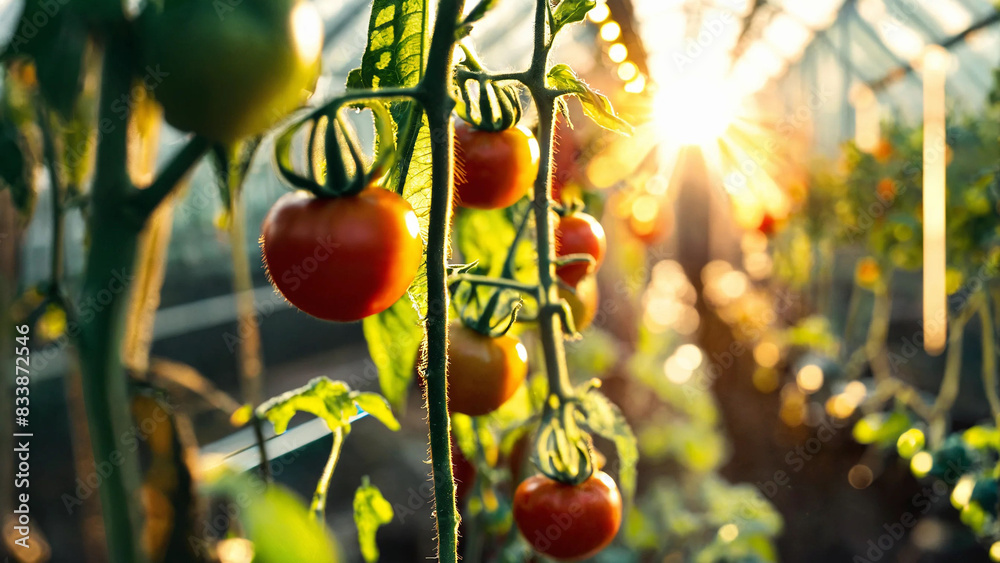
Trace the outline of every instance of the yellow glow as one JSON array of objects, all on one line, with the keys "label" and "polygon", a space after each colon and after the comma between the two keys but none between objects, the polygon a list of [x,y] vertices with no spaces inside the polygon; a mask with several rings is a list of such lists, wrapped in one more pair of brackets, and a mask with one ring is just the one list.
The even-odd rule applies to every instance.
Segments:
[{"label": "yellow glow", "polygon": [[994,561],[1000,561],[1000,542],[996,542],[991,545],[989,552],[990,558]]},{"label": "yellow glow", "polygon": [[739,528],[734,524],[730,523],[726,524],[720,528],[718,534],[720,538],[725,542],[731,542],[737,538],[739,534]]},{"label": "yellow glow", "polygon": [[312,3],[301,2],[296,4],[292,11],[291,16],[292,37],[294,37],[295,49],[301,58],[307,61],[316,61],[321,56],[324,30],[321,17]]},{"label": "yellow glow", "polygon": [[692,370],[688,369],[680,363],[681,361],[676,354],[669,357],[664,364],[664,371],[668,380],[676,384],[683,384],[687,382],[693,374]]},{"label": "yellow glow", "polygon": [[609,47],[608,55],[612,62],[619,63],[623,62],[627,58],[628,50],[624,44],[620,43],[615,43]]},{"label": "yellow glow", "polygon": [[867,388],[864,383],[857,381],[852,381],[845,386],[844,393],[855,401],[855,403],[859,403],[867,396]]},{"label": "yellow glow", "polygon": [[775,366],[780,359],[780,350],[777,345],[771,342],[761,342],[753,349],[753,356],[758,365],[767,368],[771,368]]},{"label": "yellow glow", "polygon": [[916,454],[911,460],[911,470],[917,478],[925,476],[933,467],[933,456],[929,453],[925,451]]},{"label": "yellow glow", "polygon": [[810,394],[816,392],[823,386],[824,376],[822,369],[818,366],[814,364],[809,364],[802,367],[796,375],[796,381],[799,388],[805,393]]},{"label": "yellow glow", "polygon": [[945,78],[949,55],[943,47],[935,46],[925,50],[923,61],[924,100],[923,193],[923,302],[924,348],[928,354],[937,355],[944,350],[947,331],[946,256],[945,228],[946,224],[946,139]]},{"label": "yellow glow", "polygon": [[221,563],[248,563],[253,559],[254,553],[254,547],[252,542],[246,539],[240,538],[227,538],[219,541],[217,545],[217,555]]},{"label": "yellow glow", "polygon": [[660,203],[654,196],[644,194],[635,199],[631,207],[631,213],[634,218],[640,222],[651,222],[657,218]]},{"label": "yellow glow", "polygon": [[621,34],[621,28],[616,22],[610,21],[603,24],[600,29],[600,35],[603,40],[610,42],[617,40]]},{"label": "yellow glow", "polygon": [[850,99],[855,108],[855,142],[860,150],[870,153],[875,151],[881,139],[880,122],[880,111],[877,98],[871,89],[863,85],[857,85],[851,92]]},{"label": "yellow glow", "polygon": [[630,81],[626,83],[624,88],[626,92],[634,94],[642,93],[646,85],[646,81],[645,77],[641,73],[634,78]]},{"label": "yellow glow", "polygon": [[779,384],[778,375],[776,371],[772,369],[766,369],[762,368],[755,371],[752,377],[752,381],[756,389],[762,393],[770,393],[776,390]]},{"label": "yellow glow", "polygon": [[733,270],[721,275],[718,281],[719,288],[724,296],[730,299],[736,299],[743,295],[747,290],[749,286],[749,282],[747,276],[741,271]]},{"label": "yellow glow", "polygon": [[415,238],[419,236],[420,230],[419,220],[416,215],[414,211],[408,211],[404,218],[407,229],[411,236]]},{"label": "yellow glow", "polygon": [[592,22],[597,23],[605,21],[610,15],[610,10],[606,3],[601,2],[588,12],[588,17]]},{"label": "yellow glow", "polygon": [[951,497],[951,502],[954,507],[959,509],[966,506],[969,502],[971,498],[975,484],[975,480],[971,476],[967,475],[960,478],[953,491]]},{"label": "yellow glow", "polygon": [[630,62],[623,62],[618,68],[618,74],[619,78],[625,81],[633,80],[638,74],[638,69],[634,63]]},{"label": "yellow glow", "polygon": [[830,416],[840,419],[845,419],[849,417],[853,414],[856,407],[856,402],[849,396],[845,394],[839,394],[833,396],[828,399],[825,405],[825,409]]},{"label": "yellow glow", "polygon": [[690,370],[697,369],[702,364],[703,358],[703,354],[700,348],[693,344],[685,344],[678,347],[674,354],[678,359],[680,365]]},{"label": "yellow glow", "polygon": [[526,348],[522,343],[518,342],[516,345],[516,350],[519,357],[523,362],[528,362],[528,354]]},{"label": "yellow glow", "polygon": [[654,105],[654,117],[664,136],[687,145],[707,145],[725,133],[737,113],[739,102],[735,89],[723,79],[713,80],[700,77],[694,77],[679,80],[660,90]]},{"label": "yellow glow", "polygon": [[697,330],[700,324],[700,317],[696,310],[690,306],[684,309],[682,314],[674,326],[675,332],[682,335],[691,335]]}]

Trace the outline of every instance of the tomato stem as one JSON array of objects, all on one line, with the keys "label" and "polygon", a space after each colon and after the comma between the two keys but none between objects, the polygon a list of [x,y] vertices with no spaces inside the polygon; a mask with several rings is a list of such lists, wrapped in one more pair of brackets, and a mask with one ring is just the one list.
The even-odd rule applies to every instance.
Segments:
[{"label": "tomato stem", "polygon": [[524,283],[509,279],[471,274],[459,274],[449,277],[449,286],[459,282],[465,282],[473,285],[493,287],[512,290],[527,294],[533,297],[537,297],[538,293],[538,287],[533,284]]},{"label": "tomato stem", "polygon": [[120,100],[128,98],[131,91],[134,48],[130,41],[131,34],[124,16],[107,24],[104,30],[104,61],[97,122],[112,124],[98,139],[91,201],[90,242],[82,291],[78,307],[83,312],[75,340],[79,350],[84,402],[95,463],[119,460],[99,488],[109,554],[111,563],[133,563],[147,560],[139,542],[141,535],[141,508],[139,504],[140,466],[137,453],[118,442],[132,424],[127,376],[122,361],[122,348],[139,236],[151,213],[208,149],[208,141],[196,137],[179,153],[148,189],[138,191],[129,179],[127,166],[129,114],[121,115]]},{"label": "tomato stem", "polygon": [[450,95],[456,26],[464,7],[464,0],[439,0],[425,74],[418,87],[431,131],[432,184],[427,253],[428,308],[426,321],[427,341],[426,401],[438,540],[438,560],[444,563],[456,563],[459,516],[456,504],[456,490],[452,466],[450,421],[447,397],[447,357],[449,300],[447,261],[449,245],[449,232],[453,195],[453,124],[451,115],[454,103]]}]

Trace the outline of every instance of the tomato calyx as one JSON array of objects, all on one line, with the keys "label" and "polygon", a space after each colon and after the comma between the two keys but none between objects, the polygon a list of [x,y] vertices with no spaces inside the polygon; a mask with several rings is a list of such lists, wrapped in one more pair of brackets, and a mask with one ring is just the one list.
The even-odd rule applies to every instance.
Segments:
[{"label": "tomato calyx", "polygon": [[[546,403],[534,445],[534,457],[539,471],[550,479],[569,485],[578,485],[588,480],[595,471],[594,461],[595,455],[591,437],[578,426],[578,418],[583,419],[585,415],[581,408],[580,400],[576,396],[564,397],[557,393],[551,394]],[[584,393],[600,384],[594,379],[583,391]]]},{"label": "tomato calyx", "polygon": [[[353,196],[370,187],[380,185],[398,156],[395,146],[393,120],[385,105],[381,101],[350,102],[350,98],[346,96],[334,100],[311,112],[283,132],[275,141],[275,166],[282,179],[295,188],[309,191],[319,198],[332,198]],[[356,131],[340,114],[345,105],[358,109],[371,109],[378,141],[375,160],[368,166],[360,149]],[[308,171],[304,174],[296,171],[291,161],[291,150],[294,137],[304,126],[309,126],[306,142],[307,166]]]},{"label": "tomato calyx", "polygon": [[456,111],[461,118],[476,128],[484,131],[497,132],[514,127],[521,119],[523,112],[519,84],[515,81],[496,81],[483,74],[483,68],[472,49],[462,42],[461,46],[466,58],[457,65],[455,80],[460,99],[456,101]]}]

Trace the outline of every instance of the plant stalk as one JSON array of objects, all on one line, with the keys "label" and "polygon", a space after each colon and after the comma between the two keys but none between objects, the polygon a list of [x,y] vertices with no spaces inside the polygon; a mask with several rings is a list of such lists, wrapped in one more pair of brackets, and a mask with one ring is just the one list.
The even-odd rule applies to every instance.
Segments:
[{"label": "plant stalk", "polygon": [[428,307],[426,320],[427,342],[427,370],[426,399],[438,540],[438,560],[444,563],[456,563],[459,516],[456,505],[456,494],[451,455],[450,422],[447,400],[447,354],[449,295],[447,285],[447,264],[453,195],[453,124],[451,114],[454,104],[449,92],[453,61],[456,23],[464,8],[464,0],[440,0],[437,7],[426,72],[419,87],[431,134],[432,188],[428,234],[427,263]]},{"label": "plant stalk", "polygon": [[79,310],[81,322],[78,340],[82,373],[83,392],[95,463],[99,464],[120,458],[121,463],[111,463],[113,470],[104,479],[99,489],[110,558],[113,563],[144,561],[144,555],[139,544],[141,525],[141,510],[137,501],[141,476],[138,455],[118,442],[118,437],[125,435],[132,423],[127,380],[121,357],[130,286],[141,223],[123,215],[122,202],[131,186],[127,174],[127,121],[115,116],[113,104],[131,90],[130,48],[123,29],[112,28],[105,46],[99,120],[106,119],[114,126],[101,137],[97,149],[90,228],[91,240]]},{"label": "plant stalk", "polygon": [[322,523],[325,521],[325,510],[327,497],[330,483],[336,466],[338,462],[343,443],[344,433],[343,429],[338,428],[333,434],[333,440],[331,452],[315,491],[310,508],[313,518]]}]

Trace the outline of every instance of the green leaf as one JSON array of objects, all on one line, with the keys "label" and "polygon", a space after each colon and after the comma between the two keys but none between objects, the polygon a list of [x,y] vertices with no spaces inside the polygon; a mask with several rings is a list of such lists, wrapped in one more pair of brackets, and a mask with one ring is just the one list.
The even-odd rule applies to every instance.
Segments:
[{"label": "green leaf", "polygon": [[617,450],[619,465],[618,471],[624,500],[630,505],[635,495],[638,457],[638,445],[634,433],[617,406],[602,394],[595,390],[581,394],[582,410],[586,416],[585,424],[591,431],[613,442]]},{"label": "green leaf", "polygon": [[585,18],[587,13],[596,6],[596,0],[562,0],[554,9],[552,14],[553,26],[553,35],[557,34],[564,26],[581,21]]},{"label": "green leaf", "polygon": [[378,560],[379,552],[376,541],[376,533],[379,527],[391,522],[394,514],[392,506],[384,497],[378,488],[370,484],[369,478],[365,475],[362,485],[356,490],[353,503],[354,515],[361,552],[366,562],[370,563]]},{"label": "green leaf", "polygon": [[362,392],[355,395],[353,399],[356,405],[364,411],[384,424],[385,426],[394,431],[399,429],[400,425],[392,413],[390,406],[386,399],[379,394],[367,392]]},{"label": "green leaf", "polygon": [[401,410],[404,404],[407,391],[414,374],[414,369],[419,348],[424,336],[423,326],[409,296],[404,296],[391,307],[382,313],[364,319],[363,324],[364,335],[367,341],[370,355],[377,369],[382,392],[396,410]]},{"label": "green leaf", "polygon": [[[348,86],[370,88],[407,87],[415,86],[423,75],[426,64],[426,56],[430,41],[427,4],[426,0],[376,0],[373,5],[369,25],[368,43],[362,61],[359,81],[357,75],[349,75]],[[400,155],[397,165],[389,176],[389,186],[399,193],[404,191],[403,181],[408,179],[408,171],[420,134],[422,109],[414,102],[397,102],[389,106],[397,128],[396,145]]]},{"label": "green leaf", "polygon": [[340,559],[336,543],[321,524],[311,518],[306,506],[291,492],[276,483],[268,486],[250,475],[228,474],[209,487],[209,492],[226,496],[238,503],[238,518],[245,535],[254,545],[254,563],[298,563],[306,560],[312,563],[338,563]]},{"label": "green leaf", "polygon": [[490,276],[500,276],[510,245],[516,234],[516,228],[504,210],[495,210],[485,211],[466,209],[455,218],[456,246],[466,262],[478,261],[478,273]]},{"label": "green leaf", "polygon": [[372,7],[367,48],[362,58],[361,73],[365,87],[376,88],[416,86],[423,74],[430,35],[425,33],[428,25],[428,14],[426,0],[375,0]]},{"label": "green leaf", "polygon": [[547,76],[547,82],[549,86],[577,96],[581,103],[584,113],[598,125],[621,134],[631,135],[634,128],[616,114],[608,98],[592,89],[566,64],[558,64],[551,68]]},{"label": "green leaf", "polygon": [[287,392],[268,401],[258,407],[258,413],[270,420],[278,434],[285,432],[292,417],[298,412],[307,412],[324,420],[331,431],[342,430],[349,432],[352,418],[357,415],[359,408],[367,412],[393,430],[397,430],[399,426],[383,398],[373,393],[364,393],[353,391],[343,382],[330,380],[324,376],[312,380],[304,386]]}]

